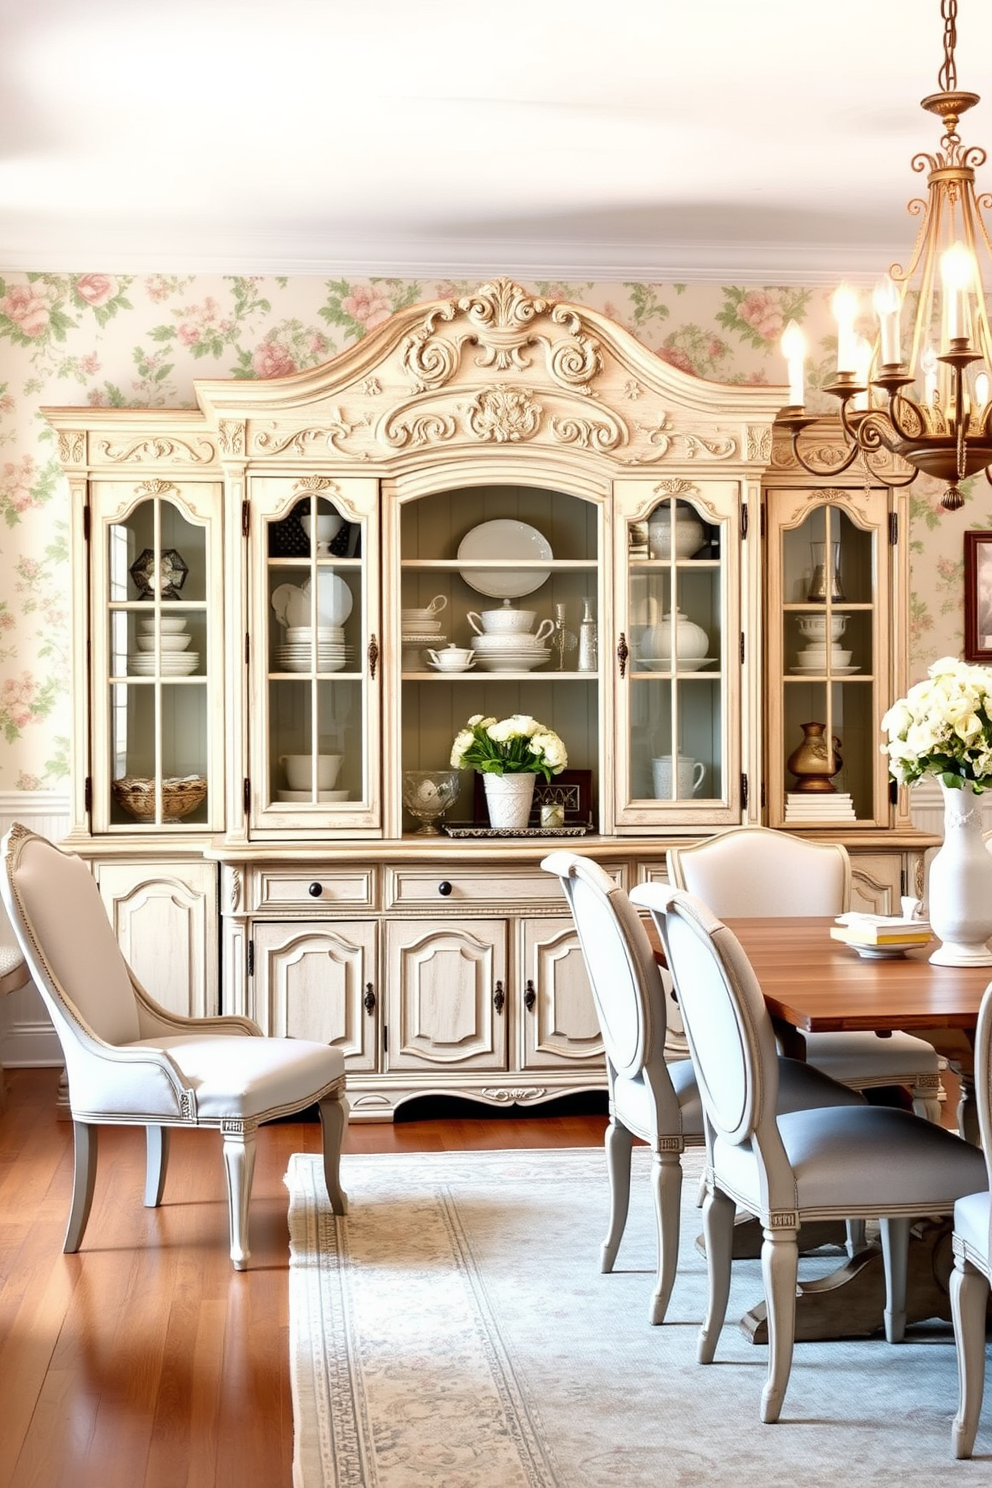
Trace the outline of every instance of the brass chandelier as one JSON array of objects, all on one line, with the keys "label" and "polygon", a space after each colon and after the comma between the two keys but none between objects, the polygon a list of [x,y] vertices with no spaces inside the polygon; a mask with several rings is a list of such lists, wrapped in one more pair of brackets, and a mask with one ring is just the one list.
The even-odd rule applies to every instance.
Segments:
[{"label": "brass chandelier", "polygon": [[[878,325],[874,346],[857,333],[858,301],[854,290],[842,284],[831,302],[837,322],[837,371],[823,390],[839,399],[841,423],[851,443],[843,463],[829,467],[832,474],[847,469],[860,454],[867,462],[884,449],[898,455],[913,468],[902,484],[907,484],[922,471],[946,483],[940,505],[951,511],[963,505],[959,482],[982,470],[992,484],[992,403],[990,397],[992,342],[979,262],[981,253],[992,263],[992,244],[981,212],[992,206],[992,193],[975,194],[975,169],[987,160],[984,148],[963,146],[956,129],[961,115],[980,101],[978,95],[958,90],[955,60],[957,0],[942,0],[944,59],[937,78],[940,91],[923,99],[921,107],[940,118],[943,130],[939,152],[917,154],[911,163],[916,172],[928,171],[928,197],[909,201],[908,211],[923,218],[907,268],[894,263],[873,296]],[[789,403],[778,419],[790,431],[796,458],[812,474],[825,471],[805,459],[799,447],[801,431],[815,420],[805,413],[803,378],[805,339],[795,322],[788,323],[780,343],[789,368]],[[913,314],[912,330],[905,336],[904,315]]]}]

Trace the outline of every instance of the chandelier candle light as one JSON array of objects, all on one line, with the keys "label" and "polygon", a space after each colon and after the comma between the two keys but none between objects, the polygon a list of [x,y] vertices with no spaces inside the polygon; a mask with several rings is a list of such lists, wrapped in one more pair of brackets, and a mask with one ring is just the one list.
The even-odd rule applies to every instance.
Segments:
[{"label": "chandelier candle light", "polygon": [[518,831],[527,827],[537,775],[548,781],[567,766],[567,754],[564,744],[557,734],[528,715],[515,715],[503,720],[478,714],[470,717],[465,728],[455,736],[449,764],[455,769],[473,767],[483,774],[490,824],[495,830]]},{"label": "chandelier candle light", "polygon": [[[944,59],[938,77],[940,91],[921,100],[923,109],[940,117],[943,131],[938,152],[917,154],[911,165],[918,172],[928,169],[928,198],[911,200],[907,210],[923,219],[907,268],[895,263],[875,290],[873,302],[878,324],[874,346],[858,333],[860,305],[851,286],[840,285],[831,304],[837,323],[837,370],[824,390],[839,399],[842,426],[851,443],[842,462],[825,468],[809,462],[799,448],[800,433],[815,420],[806,414],[804,386],[805,337],[794,320],[787,325],[780,344],[788,365],[789,403],[778,420],[791,434],[794,453],[802,466],[813,474],[839,474],[860,455],[867,461],[884,449],[896,454],[913,467],[906,479],[888,484],[908,484],[922,471],[946,483],[940,505],[951,511],[964,504],[958,483],[982,470],[992,484],[992,403],[990,397],[992,342],[979,263],[980,248],[992,263],[992,246],[975,192],[975,168],[986,162],[985,149],[963,146],[957,131],[959,116],[980,101],[978,95],[958,90],[955,60],[957,0],[941,0],[940,11],[944,24]],[[904,344],[903,310],[916,305],[911,333]]]},{"label": "chandelier candle light", "polygon": [[929,865],[928,916],[933,932],[943,942],[929,960],[944,965],[992,965],[992,854],[985,847],[981,812],[975,797],[992,787],[992,670],[945,658],[931,665],[927,679],[910,688],[883,716],[882,728],[889,738],[881,750],[888,756],[890,773],[900,784],[909,785],[929,774],[940,782],[944,801],[944,842]]}]

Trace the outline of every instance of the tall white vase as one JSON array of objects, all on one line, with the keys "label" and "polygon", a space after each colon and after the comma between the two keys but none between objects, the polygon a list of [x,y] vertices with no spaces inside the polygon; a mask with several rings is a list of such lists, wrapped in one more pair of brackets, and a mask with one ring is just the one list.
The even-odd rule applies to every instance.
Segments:
[{"label": "tall white vase", "polygon": [[945,965],[977,966],[992,965],[992,954],[987,943],[992,936],[992,855],[983,843],[983,825],[979,802],[969,782],[961,788],[948,788],[941,783],[944,801],[944,842],[930,863],[928,891],[928,910],[931,927],[943,944],[929,957],[932,962]]},{"label": "tall white vase", "polygon": [[483,778],[490,824],[494,830],[519,831],[527,827],[530,814],[536,778],[535,773],[511,773],[503,775],[484,773]]}]

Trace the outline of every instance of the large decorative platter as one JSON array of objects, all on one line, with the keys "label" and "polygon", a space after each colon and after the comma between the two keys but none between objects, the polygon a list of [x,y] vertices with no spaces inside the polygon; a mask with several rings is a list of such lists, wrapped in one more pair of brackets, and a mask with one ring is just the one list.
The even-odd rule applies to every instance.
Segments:
[{"label": "large decorative platter", "polygon": [[[536,560],[552,560],[553,552],[546,538],[534,527],[515,519],[495,519],[483,523],[469,531],[460,543],[457,553],[457,559]],[[506,598],[518,597],[537,590],[548,578],[548,570],[468,569],[461,571],[461,576],[470,587],[487,596]]]}]

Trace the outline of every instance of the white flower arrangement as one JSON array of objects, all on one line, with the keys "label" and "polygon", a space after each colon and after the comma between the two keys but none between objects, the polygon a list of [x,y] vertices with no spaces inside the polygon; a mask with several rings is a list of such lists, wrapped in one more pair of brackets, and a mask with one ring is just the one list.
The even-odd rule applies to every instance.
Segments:
[{"label": "white flower arrangement", "polygon": [[889,740],[880,747],[888,756],[890,774],[901,784],[911,784],[926,775],[933,775],[947,787],[960,788],[969,783],[977,793],[992,787],[992,670],[945,657],[929,666],[927,679],[910,688],[905,698],[898,699],[883,716],[881,725]]},{"label": "white flower arrangement", "polygon": [[470,768],[489,774],[530,773],[542,775],[547,782],[567,766],[567,752],[560,736],[528,715],[517,715],[501,720],[479,714],[470,717],[465,728],[456,735],[449,762],[454,769]]}]

